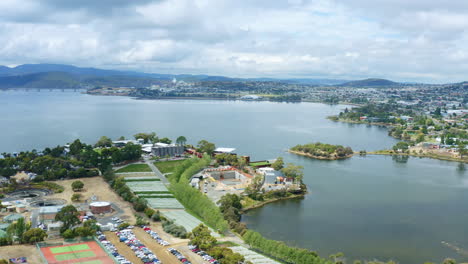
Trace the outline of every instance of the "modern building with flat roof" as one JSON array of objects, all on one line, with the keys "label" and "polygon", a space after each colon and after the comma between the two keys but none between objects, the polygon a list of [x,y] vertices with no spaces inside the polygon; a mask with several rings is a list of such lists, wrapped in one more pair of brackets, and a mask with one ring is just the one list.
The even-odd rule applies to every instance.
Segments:
[{"label": "modern building with flat roof", "polygon": [[182,155],[185,151],[185,150],[184,146],[181,146],[172,144],[156,143],[153,147],[151,152],[154,156],[159,157],[171,156]]}]

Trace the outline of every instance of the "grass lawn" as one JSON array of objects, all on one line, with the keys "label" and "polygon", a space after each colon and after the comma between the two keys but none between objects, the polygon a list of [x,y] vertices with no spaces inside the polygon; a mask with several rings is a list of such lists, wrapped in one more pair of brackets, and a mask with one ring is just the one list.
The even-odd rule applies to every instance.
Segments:
[{"label": "grass lawn", "polygon": [[267,161],[263,161],[259,162],[253,162],[248,165],[255,167],[260,166],[264,166],[269,165],[271,164]]},{"label": "grass lawn", "polygon": [[150,167],[146,164],[131,164],[117,170],[116,173],[137,172],[151,172],[151,171]]},{"label": "grass lawn", "polygon": [[172,161],[164,161],[156,162],[154,163],[157,168],[164,174],[165,173],[169,173],[174,171],[176,167],[183,163],[186,160],[176,160]]}]

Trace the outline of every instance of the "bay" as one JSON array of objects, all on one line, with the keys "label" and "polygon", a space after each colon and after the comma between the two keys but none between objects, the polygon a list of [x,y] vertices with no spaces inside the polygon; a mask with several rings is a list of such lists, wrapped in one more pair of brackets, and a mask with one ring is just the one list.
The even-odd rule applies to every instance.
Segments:
[{"label": "bay", "polygon": [[458,163],[418,158],[398,159],[387,156],[354,157],[343,161],[320,161],[288,154],[285,150],[294,145],[317,141],[350,146],[355,150],[375,150],[389,148],[398,141],[387,135],[387,129],[382,127],[331,122],[326,116],[336,114],[347,106],[306,103],[285,103],[201,100],[135,100],[130,98],[93,96],[72,92],[0,91],[0,152],[14,152],[64,144],[78,138],[88,143],[94,143],[103,134],[114,139],[120,136],[130,137],[139,132],[156,132],[159,136],[173,138],[184,135],[192,145],[202,139],[206,139],[224,147],[236,147],[238,154],[250,155],[252,160],[263,160],[283,156],[287,162],[293,162],[304,166],[304,180],[310,191],[304,199],[278,202],[249,212],[243,219],[249,227],[272,239],[285,240],[288,244],[315,250],[323,256],[342,251],[349,259],[393,259],[403,263],[439,262],[446,257],[453,257],[461,261],[468,261],[468,257],[459,254],[441,243],[445,241],[462,248],[468,248],[468,235],[465,227],[468,220],[467,198],[468,174]]}]

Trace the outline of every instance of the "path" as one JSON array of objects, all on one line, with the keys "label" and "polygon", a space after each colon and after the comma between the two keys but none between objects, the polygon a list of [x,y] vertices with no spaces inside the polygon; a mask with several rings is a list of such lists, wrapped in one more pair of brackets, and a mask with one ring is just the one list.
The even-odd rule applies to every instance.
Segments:
[{"label": "path", "polygon": [[166,177],[164,176],[154,164],[152,161],[146,158],[145,159],[146,164],[151,168],[151,169],[155,174],[155,175],[159,177],[164,184],[165,184],[167,188],[170,184]]}]

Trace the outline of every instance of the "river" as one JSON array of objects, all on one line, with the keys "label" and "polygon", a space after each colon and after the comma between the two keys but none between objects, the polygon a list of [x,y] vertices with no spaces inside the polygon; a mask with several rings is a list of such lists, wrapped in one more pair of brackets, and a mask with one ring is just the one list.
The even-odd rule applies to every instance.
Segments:
[{"label": "river", "polygon": [[337,113],[346,106],[305,103],[289,103],[198,100],[135,100],[124,97],[91,96],[74,92],[0,91],[0,119],[1,129],[0,152],[13,152],[63,144],[78,138],[88,143],[94,143],[103,134],[114,139],[120,136],[130,137],[139,132],[155,132],[160,136],[174,139],[182,134],[194,145],[199,139],[206,139],[224,147],[235,147],[238,154],[250,155],[252,160],[272,159],[282,155],[287,162],[293,162],[304,166],[304,180],[311,192],[302,200],[278,202],[250,212],[242,218],[249,227],[260,232],[268,238],[285,241],[289,244],[315,250],[323,256],[342,251],[350,260],[365,259],[395,260],[401,263],[422,263],[426,261],[440,262],[446,257],[453,257],[461,261],[468,261],[468,256],[463,256],[441,243],[445,241],[460,248],[468,248],[468,235],[465,227],[468,222],[468,174],[458,163],[420,158],[395,159],[389,156],[377,156],[357,157],[340,161],[320,161],[285,153],[286,148],[294,145],[317,141],[350,146],[355,150],[375,150],[392,147],[397,141],[387,135],[387,128],[372,126],[332,122],[325,117]]}]

